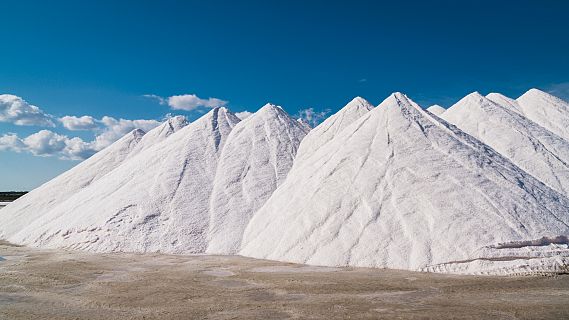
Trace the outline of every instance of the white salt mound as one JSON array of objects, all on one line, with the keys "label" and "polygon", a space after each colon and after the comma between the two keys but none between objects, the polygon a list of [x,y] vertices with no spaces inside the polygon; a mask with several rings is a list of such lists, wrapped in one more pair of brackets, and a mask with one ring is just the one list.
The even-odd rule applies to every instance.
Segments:
[{"label": "white salt mound", "polygon": [[565,140],[521,115],[517,113],[508,100],[499,99],[505,106],[492,101],[476,92],[462,99],[441,115],[443,119],[457,126],[462,130],[490,146],[527,172],[557,191],[569,196],[569,141]]},{"label": "white salt mound", "polygon": [[[252,219],[245,231],[241,254],[250,257],[328,266],[353,266],[424,270],[432,266],[445,264],[444,271],[464,270],[464,263],[485,259],[485,263],[470,269],[470,273],[487,271],[514,252],[523,251],[523,257],[532,256],[534,269],[551,270],[550,256],[568,256],[567,244],[561,242],[559,251],[549,251],[549,242],[569,234],[569,200],[545,185],[484,144],[442,120],[432,116],[402,94],[396,93],[387,98],[382,104],[346,128],[315,152],[296,162],[285,181]],[[533,239],[547,239],[536,244]]]},{"label": "white salt mound", "polygon": [[443,114],[446,110],[446,109],[439,105],[433,105],[429,107],[426,110],[430,112],[435,115],[439,116]]},{"label": "white salt mound", "polygon": [[285,179],[293,163],[299,145],[307,131],[306,127],[291,117],[279,107],[268,104],[251,116],[236,125],[228,137],[219,159],[210,206],[209,244],[207,252],[217,254],[229,254],[236,253],[240,247],[242,234],[252,215],[262,206],[272,193]]},{"label": "white salt mound", "polygon": [[0,223],[0,238],[7,238],[19,231],[41,216],[73,195],[78,191],[90,185],[120,165],[135,148],[144,135],[144,131],[136,129],[123,137],[106,148],[66,172],[35,189],[11,203],[2,210],[2,220]]},{"label": "white salt mound", "polygon": [[231,130],[240,120],[224,108],[216,108],[201,118],[178,131],[165,140],[145,150],[93,184],[77,193],[13,236],[8,239],[13,242],[35,246],[78,249],[105,252],[115,251],[134,252],[159,251],[173,253],[194,253],[203,252],[207,246],[207,229],[209,218],[209,202],[219,155]]},{"label": "white salt mound", "polygon": [[536,89],[531,89],[516,100],[523,113],[527,118],[563,138],[569,141],[569,103],[552,95]]},{"label": "white salt mound", "polygon": [[171,119],[156,136],[171,136],[132,157],[107,176],[63,202],[10,238],[14,242],[44,247],[68,248],[102,252],[117,251],[140,252],[201,253],[235,253],[239,247],[243,231],[253,213],[285,178],[291,166],[299,144],[307,131],[301,124],[287,115],[279,106],[267,105],[242,122],[225,108],[218,108],[173,134],[163,134],[170,127],[177,127],[171,122],[182,123],[181,119]]}]

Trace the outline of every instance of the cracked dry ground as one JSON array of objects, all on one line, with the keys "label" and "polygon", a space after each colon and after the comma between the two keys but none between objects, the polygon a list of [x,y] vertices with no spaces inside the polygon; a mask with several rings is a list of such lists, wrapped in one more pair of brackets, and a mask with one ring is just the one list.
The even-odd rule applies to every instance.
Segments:
[{"label": "cracked dry ground", "polygon": [[0,246],[0,319],[347,319],[423,319],[427,318],[478,319],[482,318],[503,319],[569,319],[569,276],[543,277],[482,277],[441,275],[400,271],[357,268],[322,268],[237,257],[213,256],[181,256],[157,254],[95,254],[54,250],[41,250],[14,246],[4,242]]}]

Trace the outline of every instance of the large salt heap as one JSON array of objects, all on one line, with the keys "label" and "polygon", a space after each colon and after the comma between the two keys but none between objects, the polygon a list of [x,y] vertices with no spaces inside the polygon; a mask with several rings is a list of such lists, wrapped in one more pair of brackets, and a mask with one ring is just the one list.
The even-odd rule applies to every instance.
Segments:
[{"label": "large salt heap", "polygon": [[[172,119],[147,140],[152,146],[131,157],[111,173],[61,203],[11,237],[10,241],[36,246],[66,248],[105,252],[114,251],[143,252],[200,253],[206,252],[227,254],[235,253],[240,246],[241,236],[250,218],[285,178],[291,166],[300,142],[307,132],[305,126],[289,116],[279,106],[267,105],[242,122],[225,108],[217,108],[173,134],[169,128],[178,128],[183,119]],[[168,137],[160,142],[158,137]]]},{"label": "large salt heap", "polygon": [[463,131],[475,137],[503,155],[524,170],[556,190],[568,196],[569,192],[569,141],[563,139],[516,112],[516,106],[515,101],[508,100],[501,96],[492,95],[496,100],[501,101],[502,105],[494,102],[476,92],[462,99],[441,115],[443,119],[457,126]]},{"label": "large salt heap", "polygon": [[33,221],[82,189],[101,178],[121,164],[135,148],[145,133],[139,129],[135,129],[111,145],[66,172],[35,189],[13,202],[2,210],[2,220],[0,224],[0,238],[7,238],[27,226]]},{"label": "large salt heap", "polygon": [[516,100],[524,115],[529,119],[542,126],[550,131],[567,140],[569,140],[569,103],[552,95],[537,89],[531,89]]},{"label": "large salt heap", "polygon": [[14,236],[7,239],[14,242],[44,247],[69,248],[105,252],[114,251],[137,252],[156,251],[176,253],[188,253],[203,252],[207,245],[207,229],[209,218],[209,202],[219,154],[231,130],[241,120],[224,108],[215,108],[201,118],[179,130],[160,143],[154,145],[135,156],[108,175],[63,202]]},{"label": "large salt heap", "polygon": [[276,188],[283,182],[292,166],[299,145],[307,131],[306,126],[288,115],[282,108],[271,104],[267,104],[251,116],[237,124],[229,136],[220,156],[213,188],[210,207],[209,244],[207,252],[217,254],[233,254],[239,249],[243,232],[251,217],[265,202]]},{"label": "large salt heap", "polygon": [[545,185],[484,144],[443,121],[432,116],[402,94],[397,93],[392,95],[379,106],[346,128],[315,152],[295,163],[287,178],[260,210],[256,212],[246,229],[240,254],[252,257],[318,265],[375,267],[433,271],[511,273],[527,267],[526,271],[551,270],[567,263],[567,245],[562,243],[569,233],[569,200]]},{"label": "large salt heap", "polygon": [[446,113],[446,109],[439,105],[436,105],[436,104],[427,108],[426,110],[434,114],[434,115],[441,116],[445,111]]}]

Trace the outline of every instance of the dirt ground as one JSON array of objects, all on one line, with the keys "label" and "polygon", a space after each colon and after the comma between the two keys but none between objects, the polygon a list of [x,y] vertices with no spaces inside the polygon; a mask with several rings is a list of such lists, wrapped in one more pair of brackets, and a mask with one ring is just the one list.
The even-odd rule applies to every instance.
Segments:
[{"label": "dirt ground", "polygon": [[0,319],[430,319],[569,319],[569,276],[543,277],[482,277],[429,274],[402,271],[356,268],[322,268],[237,257],[213,256],[180,256],[160,254],[94,254],[56,250],[41,250],[15,246],[0,241]]}]

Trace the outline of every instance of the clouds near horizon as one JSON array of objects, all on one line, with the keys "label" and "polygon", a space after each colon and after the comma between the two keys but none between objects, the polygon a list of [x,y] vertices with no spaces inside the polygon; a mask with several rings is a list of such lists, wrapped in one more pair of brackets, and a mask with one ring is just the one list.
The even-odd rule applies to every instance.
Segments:
[{"label": "clouds near horizon", "polygon": [[311,107],[299,110],[298,114],[298,118],[301,119],[307,123],[312,127],[316,127],[321,122],[331,113],[331,109],[328,108],[323,110],[318,111]]},{"label": "clouds near horizon", "polygon": [[165,98],[157,95],[151,94],[147,94],[142,96],[144,97],[155,100],[162,105],[168,105],[171,109],[176,110],[192,111],[196,110],[200,108],[213,108],[226,106],[229,102],[218,98],[211,97],[206,99],[202,99],[195,94],[189,94],[175,95]]},{"label": "clouds near horizon", "polygon": [[65,116],[57,118],[45,112],[38,107],[30,104],[20,97],[9,94],[1,94],[0,99],[0,122],[7,122],[19,126],[37,126],[47,128],[55,128],[58,124],[70,131],[93,131],[94,137],[90,142],[78,137],[73,137],[50,130],[44,129],[24,137],[20,137],[15,133],[7,133],[0,136],[0,151],[27,152],[35,156],[48,157],[54,156],[66,160],[83,160],[108,146],[135,129],[140,129],[146,132],[158,126],[161,122],[153,119],[143,119],[133,120],[103,116],[100,120],[88,115],[80,116]]},{"label": "clouds near horizon", "polygon": [[53,116],[46,113],[38,107],[30,104],[20,97],[9,94],[0,94],[0,122],[8,122],[20,126],[32,126],[55,127],[55,123],[53,121]]}]

